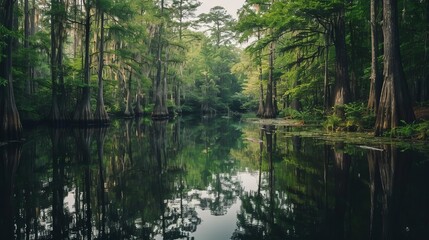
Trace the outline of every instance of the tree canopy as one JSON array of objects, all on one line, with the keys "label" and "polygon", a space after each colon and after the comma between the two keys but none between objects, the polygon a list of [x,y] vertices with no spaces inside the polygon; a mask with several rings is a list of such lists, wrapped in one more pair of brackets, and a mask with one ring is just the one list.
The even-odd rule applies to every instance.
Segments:
[{"label": "tree canopy", "polygon": [[69,124],[97,125],[108,123],[111,115],[128,117],[146,115],[156,120],[173,117],[178,114],[197,113],[203,114],[255,112],[261,117],[302,117],[309,113],[323,113],[326,119],[339,119],[345,128],[356,123],[349,122],[351,106],[363,106],[358,110],[368,118],[367,127],[377,129],[377,134],[415,120],[413,107],[426,106],[429,99],[428,43],[429,29],[429,1],[382,2],[377,1],[247,0],[238,13],[238,19],[234,19],[222,6],[213,7],[208,13],[196,14],[201,2],[194,0],[158,0],[142,1],[86,0],[18,1],[1,0],[0,46],[2,50],[1,60],[0,91],[2,140],[20,139],[21,123],[46,120],[58,125]]}]

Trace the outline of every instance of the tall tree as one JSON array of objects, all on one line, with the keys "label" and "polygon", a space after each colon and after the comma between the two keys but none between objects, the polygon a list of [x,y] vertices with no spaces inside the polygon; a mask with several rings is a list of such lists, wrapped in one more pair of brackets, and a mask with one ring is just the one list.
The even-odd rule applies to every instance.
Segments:
[{"label": "tall tree", "polygon": [[209,13],[203,13],[199,15],[199,22],[203,24],[204,27],[207,27],[213,39],[216,46],[218,47],[224,43],[228,43],[232,39],[233,35],[232,28],[233,20],[232,16],[227,13],[226,9],[220,6],[216,6],[210,9]]},{"label": "tall tree", "polygon": [[370,0],[370,13],[371,35],[371,67],[370,86],[370,90],[368,102],[368,109],[373,112],[376,112],[378,107],[381,90],[382,83],[382,79],[380,75],[378,60],[379,54],[379,40],[378,33],[379,35],[378,26],[378,18],[379,4],[379,0]]},{"label": "tall tree", "polygon": [[[258,64],[258,69],[259,89],[259,97],[257,115],[258,117],[262,117],[264,113],[265,107],[264,95],[263,80],[262,58],[262,50],[260,50],[259,49],[257,59]],[[261,38],[261,31],[259,28],[257,33],[258,39],[259,41]]]},{"label": "tall tree", "polygon": [[[179,45],[183,43],[183,33],[185,29],[193,24],[193,20],[189,21],[189,18],[195,17],[195,12],[197,8],[201,5],[201,2],[194,0],[173,0],[173,4],[172,7],[177,11],[173,12],[177,22],[176,23],[178,30]],[[173,92],[174,97],[174,101],[177,111],[181,111],[181,83],[183,76],[184,61],[179,66],[179,77],[174,78]],[[184,49],[181,49],[181,55],[184,55]]]},{"label": "tall tree", "polygon": [[97,0],[97,9],[99,12],[99,26],[100,30],[99,43],[99,53],[98,76],[98,85],[97,102],[95,116],[95,120],[101,124],[109,122],[109,117],[105,108],[104,101],[104,88],[103,79],[104,57],[104,44],[105,46],[104,27],[105,19],[104,14],[105,10],[101,4],[101,0]]},{"label": "tall tree", "polygon": [[3,33],[0,37],[0,47],[1,51],[0,60],[0,140],[19,140],[21,137],[22,127],[18,111],[16,107],[14,94],[12,72],[12,61],[13,35],[14,13],[15,9],[14,7],[16,0],[0,0],[0,29]]},{"label": "tall tree", "polygon": [[158,27],[157,44],[158,44],[157,48],[156,63],[156,76],[154,84],[154,93],[155,103],[154,108],[152,114],[152,119],[159,120],[167,119],[169,116],[166,99],[167,91],[166,93],[167,88],[166,83],[167,85],[166,78],[163,78],[162,72],[163,68],[163,60],[162,62],[164,44],[163,41],[164,41],[163,37],[165,21],[164,11],[165,7],[164,4],[164,0],[160,0],[160,12],[161,22]]},{"label": "tall tree", "polygon": [[84,53],[83,82],[84,86],[83,86],[81,94],[81,99],[77,102],[77,107],[74,114],[73,120],[81,124],[86,124],[90,123],[93,119],[93,115],[91,111],[90,98],[91,97],[90,92],[90,52],[91,30],[91,0],[85,0],[85,35],[84,39],[85,43],[84,48]]},{"label": "tall tree", "polygon": [[65,23],[67,15],[65,3],[63,0],[52,0],[51,3],[51,69],[52,95],[51,119],[54,124],[59,124],[65,120],[65,105],[64,96],[65,92],[64,87],[64,78],[63,55],[65,36],[66,31],[65,28]]},{"label": "tall tree", "polygon": [[400,51],[399,28],[398,21],[397,0],[383,0],[383,25],[384,47],[384,67],[383,71],[384,79],[380,100],[380,103],[377,111],[375,135],[377,136],[381,135],[386,130],[397,127],[401,120],[410,124],[415,118],[409,94],[401,59]]},{"label": "tall tree", "polygon": [[26,94],[29,95],[31,94],[31,75],[30,66],[28,58],[29,56],[28,52],[30,48],[29,40],[30,32],[31,32],[30,27],[30,17],[29,0],[24,0],[24,48],[26,52],[25,57],[25,65],[26,87]]},{"label": "tall tree", "polygon": [[[274,63],[275,43],[272,39],[269,45],[269,60],[268,62],[269,66],[268,80],[267,84],[267,88],[264,112],[263,117],[266,118],[275,118],[277,114],[276,109],[277,111],[277,107],[275,106],[277,103],[275,99],[276,93],[276,83],[274,77]],[[270,32],[269,37],[273,37],[273,30],[269,30]],[[274,0],[271,0],[271,4],[270,8],[272,8],[273,3],[274,5]]]},{"label": "tall tree", "polygon": [[[267,9],[267,5],[266,0],[247,0],[244,5],[241,9],[239,13],[239,20],[235,27],[236,30],[241,34],[240,41],[247,41],[251,38],[256,36],[256,42],[260,42],[262,38],[265,27],[263,22],[263,17],[264,13]],[[258,71],[259,86],[258,105],[258,109],[256,115],[259,117],[263,117],[265,107],[264,92],[263,79],[262,56],[263,49],[257,49],[256,52],[256,56],[254,59],[257,65]]]},{"label": "tall tree", "polygon": [[275,118],[276,114],[273,101],[273,95],[274,67],[274,42],[271,42],[269,48],[269,69],[267,86],[266,91],[266,97],[263,116],[265,118]]},{"label": "tall tree", "polygon": [[[345,3],[340,3],[338,6],[338,10],[334,13],[332,17],[333,25],[333,41],[335,49],[335,68],[336,76],[335,80],[334,99],[334,105],[339,106],[346,104],[350,101],[350,89],[349,82],[348,63],[348,59],[346,45],[346,39],[345,16]],[[342,115],[341,106],[338,113],[338,114]]]}]

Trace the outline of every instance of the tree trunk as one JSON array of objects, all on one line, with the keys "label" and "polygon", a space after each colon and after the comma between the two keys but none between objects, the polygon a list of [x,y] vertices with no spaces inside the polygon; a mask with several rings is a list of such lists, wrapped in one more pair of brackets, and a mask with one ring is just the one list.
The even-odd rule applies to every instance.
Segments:
[{"label": "tree trunk", "polygon": [[[157,69],[155,82],[154,87],[155,87],[154,91],[155,105],[152,114],[152,119],[157,120],[161,120],[168,119],[169,115],[168,110],[165,99],[166,94],[165,89],[167,88],[165,79],[162,76],[162,70],[163,66],[162,59],[163,41],[162,37],[163,33],[163,23],[161,23],[159,27],[158,34],[158,38],[157,61]],[[161,16],[164,12],[164,0],[161,0]]]},{"label": "tree trunk", "polygon": [[382,135],[384,131],[398,126],[401,120],[410,123],[415,120],[414,114],[403,69],[400,53],[400,47],[398,21],[397,10],[397,4],[396,0],[383,0],[383,24],[384,46],[384,71],[383,69],[384,80],[380,100],[380,102],[377,113],[375,135],[378,136]]},{"label": "tree trunk", "polygon": [[[257,114],[258,117],[263,117],[265,105],[264,100],[263,80],[263,76],[262,63],[261,51],[259,51],[258,56],[258,61],[259,79],[259,104]],[[261,36],[260,29],[258,29],[258,40],[260,40]]]},{"label": "tree trunk", "polygon": [[74,116],[73,120],[79,124],[86,125],[90,124],[93,120],[93,115],[91,111],[90,100],[90,56],[89,52],[90,44],[90,34],[91,16],[90,12],[91,8],[89,0],[87,0],[85,4],[86,17],[85,18],[85,41],[84,64],[84,70],[83,68],[84,76],[84,86],[81,95],[81,99],[77,106]]},{"label": "tree trunk", "polygon": [[273,104],[273,81],[274,75],[273,77],[274,63],[274,43],[272,43],[271,42],[269,52],[270,50],[269,57],[269,77],[267,85],[267,90],[266,97],[265,108],[263,116],[265,118],[274,118],[276,117]]},{"label": "tree trunk", "polygon": [[[420,100],[421,102],[425,102],[429,100],[429,70],[425,67],[424,70],[423,79],[421,80],[422,84],[421,90],[420,93]],[[425,57],[424,62],[425,66],[429,65],[429,0],[426,0],[426,20],[425,18],[426,24],[426,32],[425,37],[426,35],[425,44]]]},{"label": "tree trunk", "polygon": [[339,108],[336,108],[336,114],[343,118],[344,113],[341,109],[341,106],[348,103],[350,99],[350,89],[349,82],[348,65],[346,45],[345,15],[345,11],[344,7],[343,7],[335,18],[333,28],[334,34],[335,58],[336,79],[335,84],[335,88],[334,92],[335,96],[334,106]]},{"label": "tree trunk", "polygon": [[[0,140],[21,140],[22,127],[18,111],[16,107],[13,89],[12,68],[12,49],[13,37],[9,34],[5,34],[0,37],[0,39],[5,43],[1,45],[0,66]],[[9,31],[13,31],[14,11],[14,3],[17,1],[11,0],[5,0],[2,7],[0,10],[0,24]]]},{"label": "tree trunk", "polygon": [[97,103],[95,115],[95,121],[102,125],[108,123],[109,121],[109,117],[106,111],[104,103],[104,92],[103,79],[104,57],[104,10],[99,10],[100,12],[100,28],[99,49],[99,57],[98,78],[98,86]]},{"label": "tree trunk", "polygon": [[324,108],[325,112],[328,112],[330,110],[331,104],[330,92],[329,85],[329,60],[329,37],[330,31],[329,28],[325,34],[325,52],[324,71]]},{"label": "tree trunk", "polygon": [[51,113],[50,118],[53,124],[58,125],[62,123],[66,120],[65,113],[65,100],[64,102],[65,94],[63,68],[63,44],[65,40],[65,33],[64,28],[65,16],[62,15],[65,14],[65,3],[61,0],[56,0],[51,3],[51,71],[52,93],[52,100]]},{"label": "tree trunk", "polygon": [[260,58],[259,63],[259,67],[258,65],[259,71],[259,104],[257,114],[258,117],[263,117],[265,107],[264,98],[263,80],[262,67],[262,61]]},{"label": "tree trunk", "polygon": [[[291,87],[295,88],[299,86],[300,84],[301,73],[300,70],[300,54],[298,51],[297,58],[296,72],[297,71],[296,77],[293,82],[293,86]],[[302,110],[302,106],[299,99],[297,97],[293,97],[292,100],[291,104],[291,108],[297,111],[301,111]]]},{"label": "tree trunk", "polygon": [[378,12],[379,0],[371,0],[370,20],[371,26],[371,67],[370,86],[370,90],[368,102],[368,110],[375,113],[377,109],[379,104],[379,100],[381,92],[382,80],[380,74],[378,63],[379,52],[378,43],[379,45],[378,32],[378,25],[377,18]]},{"label": "tree trunk", "polygon": [[126,77],[125,70],[123,76],[124,81],[125,96],[125,102],[126,104],[124,114],[125,116],[129,117],[134,114],[133,113],[131,101],[131,85],[133,73],[133,72],[132,68],[129,72],[129,77],[127,82],[125,82],[126,81],[125,78]]},{"label": "tree trunk", "polygon": [[58,68],[57,64],[58,52],[57,54],[58,46],[58,34],[57,30],[58,22],[58,14],[54,12],[56,12],[59,5],[57,1],[52,1],[51,6],[51,22],[50,20],[51,28],[51,56],[51,76],[52,90],[52,94],[51,119],[53,123],[60,118],[59,110],[57,100],[57,76]]},{"label": "tree trunk", "polygon": [[31,69],[29,59],[29,53],[28,55],[29,50],[29,46],[30,26],[30,15],[29,4],[29,0],[24,0],[24,49],[26,50],[25,59],[25,74],[26,78],[25,91],[27,95],[31,95],[31,86],[32,82],[31,75]]},{"label": "tree trunk", "polygon": [[[135,96],[135,101],[134,114],[137,118],[138,117],[143,115],[142,101],[142,97],[144,95],[142,94],[142,90],[141,81],[144,79],[137,79],[137,88]],[[142,62],[142,57],[140,53],[137,57],[139,62]]]}]

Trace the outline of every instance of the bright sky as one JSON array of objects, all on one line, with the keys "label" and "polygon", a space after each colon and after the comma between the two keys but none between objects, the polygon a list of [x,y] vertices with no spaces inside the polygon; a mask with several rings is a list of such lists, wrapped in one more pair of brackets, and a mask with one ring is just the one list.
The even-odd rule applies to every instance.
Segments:
[{"label": "bright sky", "polygon": [[197,15],[201,13],[205,13],[209,12],[210,9],[216,6],[221,6],[225,8],[228,12],[230,14],[235,18],[237,18],[237,10],[241,8],[246,0],[198,0],[203,3],[202,4],[197,11]]}]

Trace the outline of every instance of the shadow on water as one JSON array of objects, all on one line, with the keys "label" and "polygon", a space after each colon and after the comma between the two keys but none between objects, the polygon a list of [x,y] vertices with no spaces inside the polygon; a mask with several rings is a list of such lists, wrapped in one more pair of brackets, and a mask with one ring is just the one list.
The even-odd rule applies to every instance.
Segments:
[{"label": "shadow on water", "polygon": [[429,234],[429,167],[428,156],[412,150],[404,150],[391,145],[376,146],[365,148],[339,142],[328,142],[308,137],[291,136],[289,128],[245,124],[229,119],[204,119],[151,122],[143,119],[113,121],[109,128],[91,129],[39,129],[29,133],[26,144],[11,144],[0,147],[1,232],[6,239],[384,239],[421,239]]}]

